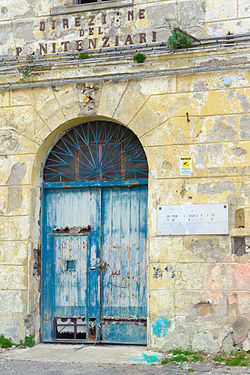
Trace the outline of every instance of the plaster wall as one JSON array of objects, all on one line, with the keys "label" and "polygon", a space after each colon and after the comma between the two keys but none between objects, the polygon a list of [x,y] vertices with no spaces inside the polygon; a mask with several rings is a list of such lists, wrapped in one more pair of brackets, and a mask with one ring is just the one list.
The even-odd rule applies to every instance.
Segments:
[{"label": "plaster wall", "polygon": [[[1,196],[0,281],[1,294],[0,315],[1,332],[17,340],[28,334],[39,333],[39,267],[37,263],[39,240],[40,179],[37,172],[41,163],[58,132],[88,118],[108,118],[124,124],[137,134],[145,149],[148,158],[150,174],[149,179],[149,314],[150,322],[149,345],[155,348],[190,347],[194,350],[216,351],[222,348],[232,347],[234,342],[247,348],[248,319],[248,302],[249,273],[247,252],[237,257],[232,246],[230,236],[181,236],[169,237],[156,235],[156,220],[157,206],[166,204],[229,203],[230,229],[234,228],[234,212],[240,206],[249,205],[249,172],[247,168],[249,157],[249,132],[250,104],[247,94],[250,89],[250,73],[233,72],[228,75],[232,80],[232,87],[226,90],[223,85],[225,74],[208,74],[156,79],[133,80],[117,83],[70,85],[45,88],[14,90],[1,97],[1,125],[0,192]],[[184,178],[179,175],[179,155],[193,156],[193,176]],[[85,90],[92,90],[92,102],[84,103],[83,98]],[[190,115],[190,122],[186,117],[186,110]]]}]

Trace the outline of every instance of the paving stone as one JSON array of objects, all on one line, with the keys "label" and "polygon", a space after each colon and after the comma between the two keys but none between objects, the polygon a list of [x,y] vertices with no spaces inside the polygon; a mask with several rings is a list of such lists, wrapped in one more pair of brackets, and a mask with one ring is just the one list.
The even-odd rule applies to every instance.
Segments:
[{"label": "paving stone", "polygon": [[235,367],[235,368],[230,367],[214,366],[211,362],[210,365],[201,363],[192,365],[184,365],[178,366],[171,364],[163,366],[121,365],[106,364],[104,365],[89,363],[72,363],[33,361],[7,360],[5,359],[0,361],[0,375],[35,375],[33,374],[42,375],[118,375],[122,374],[129,375],[172,375],[189,374],[188,369],[194,369],[193,375],[223,375],[232,374],[239,375],[250,374],[250,368]]}]

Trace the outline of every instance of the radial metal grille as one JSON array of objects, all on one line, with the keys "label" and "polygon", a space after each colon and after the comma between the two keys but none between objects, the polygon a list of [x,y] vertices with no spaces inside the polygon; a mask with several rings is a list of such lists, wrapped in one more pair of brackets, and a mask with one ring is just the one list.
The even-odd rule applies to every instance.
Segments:
[{"label": "radial metal grille", "polygon": [[146,179],[148,174],[148,166],[146,156],[141,144],[135,134],[130,130],[123,126],[110,122],[99,121],[82,124],[68,131],[57,143],[53,148],[48,157],[44,169],[44,182],[68,182],[98,181],[129,180]]}]

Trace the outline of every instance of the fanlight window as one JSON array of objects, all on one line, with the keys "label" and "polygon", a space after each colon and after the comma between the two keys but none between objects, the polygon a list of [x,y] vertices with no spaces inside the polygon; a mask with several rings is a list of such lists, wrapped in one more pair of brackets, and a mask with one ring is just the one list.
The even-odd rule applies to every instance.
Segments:
[{"label": "fanlight window", "polygon": [[146,179],[148,174],[148,167],[145,153],[136,135],[130,130],[123,126],[111,122],[100,121],[82,124],[69,130],[58,142],[53,148],[47,159],[44,170],[44,182],[67,182],[74,181],[78,182],[89,181],[96,181],[129,180]]}]

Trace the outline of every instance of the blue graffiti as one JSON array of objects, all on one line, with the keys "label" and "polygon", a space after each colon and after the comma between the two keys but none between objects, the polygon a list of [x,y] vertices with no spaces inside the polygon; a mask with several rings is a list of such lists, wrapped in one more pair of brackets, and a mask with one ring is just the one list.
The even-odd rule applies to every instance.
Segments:
[{"label": "blue graffiti", "polygon": [[164,318],[160,318],[152,325],[153,329],[153,334],[157,336],[158,337],[165,337],[170,326],[170,320]]}]

